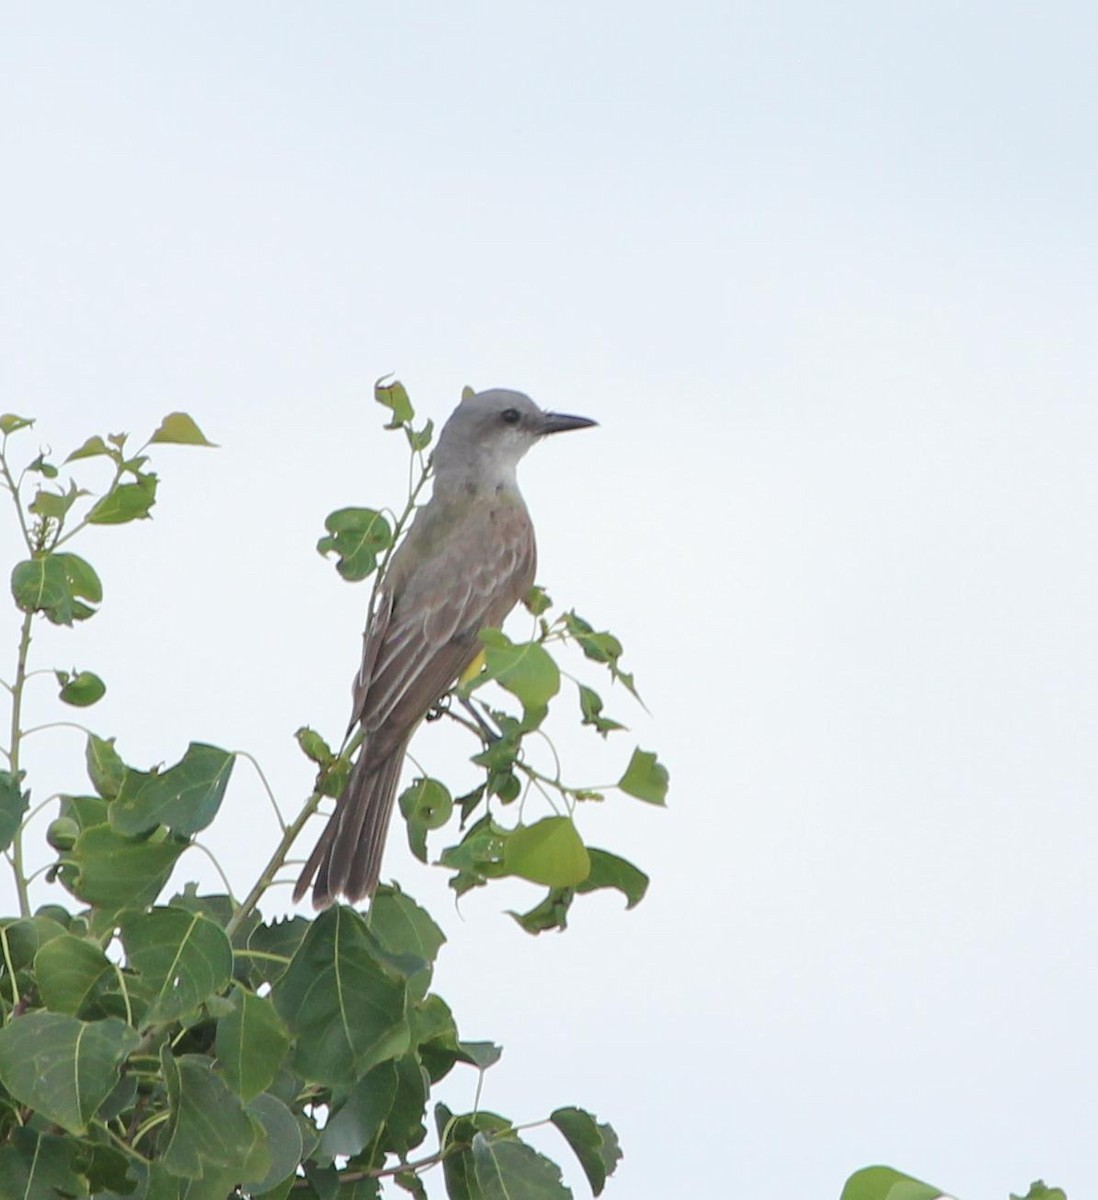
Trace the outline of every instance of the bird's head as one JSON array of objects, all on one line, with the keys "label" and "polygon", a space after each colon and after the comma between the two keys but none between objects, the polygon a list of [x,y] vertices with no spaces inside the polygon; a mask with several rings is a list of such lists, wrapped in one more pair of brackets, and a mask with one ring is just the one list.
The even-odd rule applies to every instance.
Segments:
[{"label": "bird's head", "polygon": [[434,456],[434,469],[437,477],[462,476],[467,478],[512,479],[518,462],[531,446],[546,435],[596,425],[592,419],[541,410],[525,393],[506,389],[493,389],[466,395],[443,427]]}]

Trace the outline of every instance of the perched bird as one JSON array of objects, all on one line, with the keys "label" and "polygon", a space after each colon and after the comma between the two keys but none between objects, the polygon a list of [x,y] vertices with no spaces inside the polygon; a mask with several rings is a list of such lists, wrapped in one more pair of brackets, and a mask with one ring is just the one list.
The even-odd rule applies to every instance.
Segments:
[{"label": "perched bird", "polygon": [[378,595],[375,614],[365,633],[362,663],[355,681],[352,726],[359,722],[365,738],[346,787],[295,886],[294,901],[299,900],[313,883],[313,907],[323,908],[340,894],[355,902],[372,894],[378,883],[385,840],[406,748],[418,724],[480,653],[479,631],[499,626],[535,580],[536,554],[534,529],[516,482],[516,464],[543,435],[595,425],[587,418],[542,411],[529,397],[516,391],[495,389],[465,396],[443,427],[432,459],[433,492],[390,561]]}]

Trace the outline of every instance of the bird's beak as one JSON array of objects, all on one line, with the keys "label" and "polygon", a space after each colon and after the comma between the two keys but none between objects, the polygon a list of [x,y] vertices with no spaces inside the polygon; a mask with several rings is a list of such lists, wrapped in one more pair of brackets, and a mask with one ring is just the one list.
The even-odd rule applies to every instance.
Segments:
[{"label": "bird's beak", "polygon": [[542,417],[540,431],[543,435],[589,427],[597,425],[596,421],[585,417],[549,412],[543,412]]}]

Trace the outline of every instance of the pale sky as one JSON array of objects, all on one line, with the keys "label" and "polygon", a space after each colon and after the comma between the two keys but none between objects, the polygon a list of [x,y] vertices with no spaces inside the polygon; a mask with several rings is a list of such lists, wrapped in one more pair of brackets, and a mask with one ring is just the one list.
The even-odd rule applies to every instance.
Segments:
[{"label": "pale sky", "polygon": [[[615,895],[580,898],[568,933],[529,939],[502,913],[539,895],[520,883],[481,891],[454,913],[441,871],[414,864],[395,831],[385,871],[437,911],[450,939],[435,977],[465,1036],[504,1043],[482,1102],[522,1122],[576,1102],[615,1124],[627,1153],[608,1198],[835,1196],[854,1169],[883,1161],[971,1200],[1023,1192],[1040,1175],[1078,1200],[1098,1193],[1095,1081],[1098,638],[1095,159],[1094,5],[503,3],[387,5],[360,3],[0,4],[0,407],[39,418],[26,445],[68,451],[93,432],[147,433],[173,408],[194,414],[219,451],[157,450],[162,486],[154,521],[81,539],[105,584],[104,612],[82,628],[42,633],[36,665],[99,670],[110,691],[84,718],[137,765],[176,761],[192,738],[254,753],[291,811],[311,781],[291,734],[306,722],[337,738],[346,720],[368,590],[344,584],[312,549],[330,509],[401,502],[405,460],[370,397],[373,378],[395,371],[424,415],[443,420],[465,385],[519,387],[546,407],[593,416],[601,427],[537,447],[520,472],[541,540],[540,580],[553,596],[620,635],[651,715],[605,688],[608,711],[632,729],[606,745],[560,721],[558,749],[594,782],[615,778],[635,743],[657,750],[673,776],[665,812],[621,797],[579,814],[588,839],[630,857],[653,876],[649,898],[628,914]],[[241,763],[211,842],[243,894],[273,845],[274,830],[255,779]],[[63,729],[32,740],[28,765],[36,798],[82,787],[80,734]],[[415,757],[459,786],[471,776],[453,735],[431,726],[416,739]],[[566,1148],[545,1135],[578,1197],[589,1193]],[[470,1072],[441,1091],[452,1108],[472,1105]],[[188,855],[174,879],[215,882],[202,858]],[[56,716],[44,683],[31,720]],[[6,518],[0,541],[9,564],[17,550]],[[0,626],[14,660],[14,614]]]}]

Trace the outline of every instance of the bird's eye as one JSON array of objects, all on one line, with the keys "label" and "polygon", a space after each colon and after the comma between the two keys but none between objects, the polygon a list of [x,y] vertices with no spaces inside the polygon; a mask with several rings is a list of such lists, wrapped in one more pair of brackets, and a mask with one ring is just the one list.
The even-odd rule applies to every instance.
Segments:
[{"label": "bird's eye", "polygon": [[517,425],[521,419],[521,413],[516,408],[508,408],[502,412],[501,416],[503,421],[510,425]]}]

